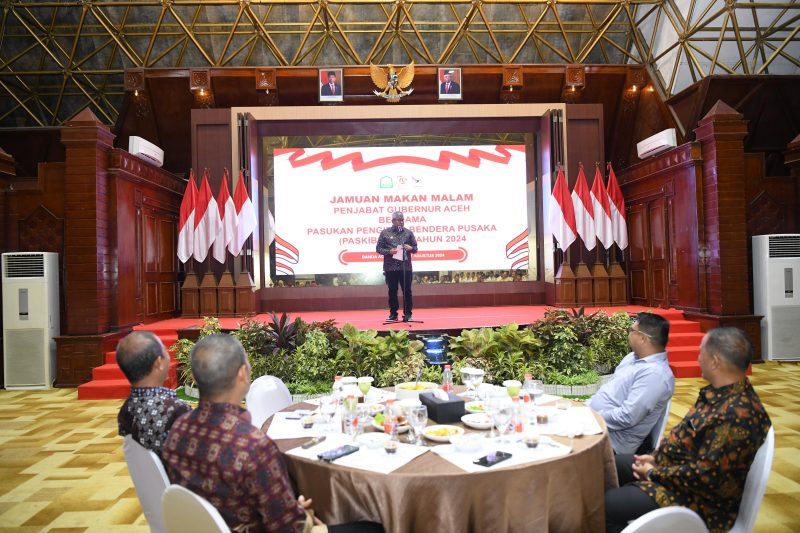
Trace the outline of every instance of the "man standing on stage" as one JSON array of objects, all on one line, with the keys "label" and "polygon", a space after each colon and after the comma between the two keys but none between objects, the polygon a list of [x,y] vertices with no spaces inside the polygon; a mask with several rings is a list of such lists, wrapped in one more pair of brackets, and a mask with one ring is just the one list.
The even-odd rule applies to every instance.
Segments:
[{"label": "man standing on stage", "polygon": [[395,322],[398,318],[399,303],[397,294],[398,284],[403,290],[404,313],[403,321],[410,321],[412,317],[412,290],[411,286],[412,272],[411,254],[417,253],[417,243],[413,233],[409,230],[404,228],[404,214],[396,210],[392,216],[392,226],[383,230],[380,234],[376,247],[376,251],[384,256],[383,270],[388,288],[388,294],[390,314],[387,320]]}]

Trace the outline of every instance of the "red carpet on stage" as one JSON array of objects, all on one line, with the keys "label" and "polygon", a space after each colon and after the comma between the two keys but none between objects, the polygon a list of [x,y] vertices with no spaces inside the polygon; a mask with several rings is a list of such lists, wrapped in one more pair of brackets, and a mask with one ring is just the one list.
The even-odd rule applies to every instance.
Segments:
[{"label": "red carpet on stage", "polygon": [[[495,327],[510,323],[529,324],[542,318],[550,306],[499,306],[416,309],[413,318],[421,322],[383,324],[388,314],[387,310],[368,310],[309,312],[288,313],[293,318],[299,317],[306,322],[323,321],[334,318],[339,328],[348,322],[359,329],[374,329],[380,331],[404,329],[417,333],[431,333],[483,327]],[[699,346],[703,335],[698,323],[685,320],[682,310],[650,308],[636,306],[619,306],[621,307],[586,308],[587,314],[601,309],[610,314],[619,311],[633,312],[649,311],[660,315],[670,321],[670,340],[668,346],[669,363],[676,377],[700,377],[700,371],[697,360]],[[105,360],[106,364],[93,370],[93,380],[78,387],[78,399],[123,399],[127,397],[130,389],[129,384],[116,364],[114,352],[107,352]],[[169,347],[178,337],[178,330],[202,324],[202,319],[176,318],[138,326],[134,329],[152,331]],[[221,326],[226,329],[236,329],[242,318],[219,318]],[[173,359],[167,386],[177,387],[176,363]],[[270,321],[269,314],[260,314],[253,318],[262,321]]]}]

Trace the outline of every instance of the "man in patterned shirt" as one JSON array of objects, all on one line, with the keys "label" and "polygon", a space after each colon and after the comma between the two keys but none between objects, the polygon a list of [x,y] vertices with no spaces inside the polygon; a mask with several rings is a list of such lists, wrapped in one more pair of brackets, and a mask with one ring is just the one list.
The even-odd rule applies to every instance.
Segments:
[{"label": "man in patterned shirt", "polygon": [[116,357],[117,363],[131,384],[130,396],[123,404],[118,415],[118,429],[121,436],[131,435],[138,443],[160,455],[168,432],[174,421],[181,415],[191,410],[190,406],[176,397],[175,391],[162,386],[167,378],[170,362],[169,354],[160,339],[151,332],[143,331],[135,331],[124,338],[117,344]]},{"label": "man in patterned shirt", "polygon": [[608,532],[622,531],[629,521],[657,508],[676,505],[687,507],[698,513],[712,532],[729,530],[736,520],[747,474],[757,451],[764,441],[771,424],[769,417],[746,376],[753,352],[751,343],[743,331],[735,328],[717,328],[707,332],[701,344],[698,360],[703,376],[711,384],[701,389],[695,404],[653,455],[617,455],[617,466],[621,487],[605,492],[606,528]]},{"label": "man in patterned shirt", "polygon": [[301,496],[296,498],[278,448],[261,430],[252,426],[249,413],[240,405],[250,386],[250,364],[241,343],[227,334],[216,334],[200,339],[190,354],[192,372],[200,392],[200,403],[196,409],[177,420],[164,447],[163,456],[170,480],[202,496],[214,505],[233,531],[260,532],[314,532],[334,531],[370,532],[383,530],[376,524],[356,524],[327,527],[314,517],[310,501]]}]

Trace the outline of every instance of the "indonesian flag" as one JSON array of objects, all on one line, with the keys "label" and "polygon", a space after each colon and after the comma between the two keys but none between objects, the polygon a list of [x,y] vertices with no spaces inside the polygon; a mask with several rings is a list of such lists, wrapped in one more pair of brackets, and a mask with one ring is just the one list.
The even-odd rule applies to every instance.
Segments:
[{"label": "indonesian flag", "polygon": [[624,197],[618,183],[611,163],[608,164],[609,174],[608,184],[607,186],[610,203],[613,236],[614,240],[620,248],[624,250],[628,245],[628,235],[626,218]]},{"label": "indonesian flag", "polygon": [[571,196],[574,208],[577,232],[581,237],[587,249],[590,250],[594,249],[596,242],[594,218],[594,212],[587,182],[585,176],[582,163],[579,167],[578,177]]},{"label": "indonesian flag", "polygon": [[255,230],[257,226],[257,219],[255,210],[247,191],[244,178],[241,170],[235,191],[234,198],[234,203],[237,215],[237,230],[234,237],[228,245],[228,249],[235,258],[239,255],[246,241]]},{"label": "indonesian flag", "polygon": [[599,167],[597,166],[593,184],[591,191],[592,202],[594,210],[594,218],[595,230],[597,239],[601,242],[605,249],[610,248],[614,243],[610,204],[607,193]]},{"label": "indonesian flag", "polygon": [[550,227],[553,235],[556,239],[560,248],[565,251],[576,239],[577,233],[575,216],[573,203],[571,199],[568,187],[561,168],[559,168],[555,184],[549,204],[548,211],[548,218]]},{"label": "indonesian flag", "polygon": [[193,255],[195,200],[197,193],[197,189],[192,172],[190,170],[190,175],[180,207],[180,215],[177,256],[182,263],[186,263]]},{"label": "indonesian flag", "polygon": [[221,225],[220,231],[213,243],[212,253],[215,260],[224,264],[226,257],[226,247],[228,246],[237,230],[237,221],[235,205],[229,191],[227,183],[228,179],[228,172],[225,170],[217,198],[217,203]]},{"label": "indonesian flag", "polygon": [[212,194],[208,179],[208,172],[206,171],[197,195],[195,205],[194,255],[195,259],[201,262],[205,260],[208,254],[209,249],[219,233],[221,225],[217,204]]}]

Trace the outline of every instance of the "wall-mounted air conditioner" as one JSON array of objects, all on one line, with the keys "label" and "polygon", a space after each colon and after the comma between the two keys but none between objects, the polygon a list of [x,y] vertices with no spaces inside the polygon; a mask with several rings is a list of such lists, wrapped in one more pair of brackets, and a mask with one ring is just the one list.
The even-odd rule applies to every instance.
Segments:
[{"label": "wall-mounted air conditioner", "polygon": [[4,384],[7,389],[33,389],[50,388],[55,377],[55,338],[60,333],[58,270],[58,253],[35,252],[31,253],[2,253],[2,294],[4,369]]},{"label": "wall-mounted air conditioner", "polygon": [[800,344],[797,340],[797,335],[800,330],[800,234],[785,234],[783,235],[761,235],[752,237],[753,267],[754,313],[764,317],[761,322],[762,357],[771,360],[800,360]]},{"label": "wall-mounted air conditioner", "polygon": [[675,147],[676,145],[676,129],[670,128],[643,140],[637,144],[637,152],[640,160]]},{"label": "wall-mounted air conditioner", "polygon": [[159,167],[163,166],[164,157],[164,153],[162,149],[146,140],[137,136],[129,136],[129,153]]}]

